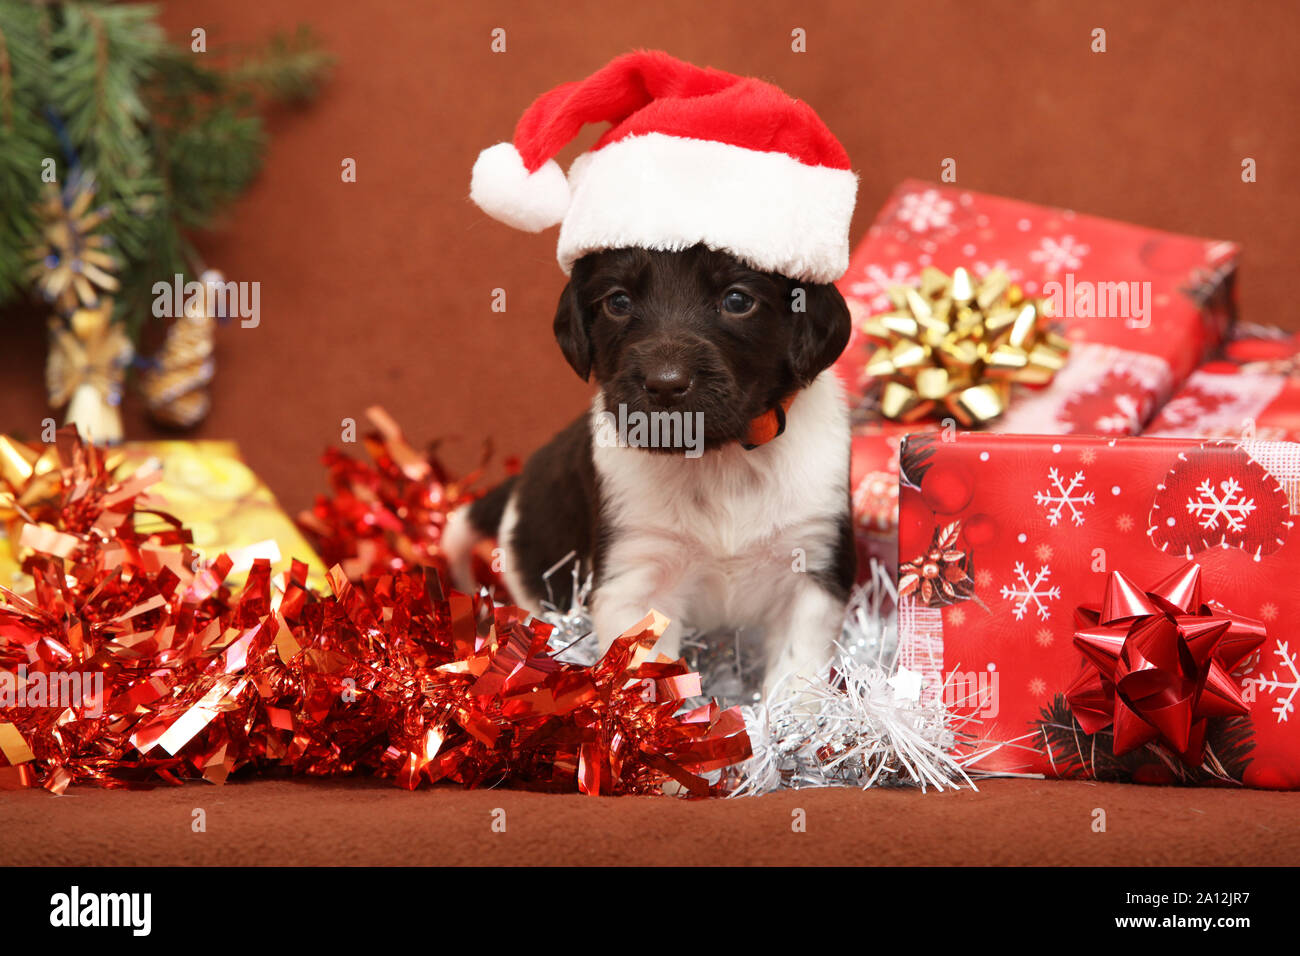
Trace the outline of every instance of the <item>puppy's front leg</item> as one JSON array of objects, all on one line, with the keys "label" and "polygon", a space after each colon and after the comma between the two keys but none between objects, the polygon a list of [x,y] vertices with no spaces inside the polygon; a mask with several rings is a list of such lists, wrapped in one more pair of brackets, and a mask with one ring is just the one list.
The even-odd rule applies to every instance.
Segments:
[{"label": "puppy's front leg", "polygon": [[770,701],[778,690],[784,695],[797,694],[807,688],[806,680],[815,677],[831,655],[833,644],[840,636],[845,609],[845,600],[834,596],[816,579],[801,574],[793,598],[786,613],[778,618],[767,630],[765,638],[766,662],[763,685],[764,699]]},{"label": "puppy's front leg", "polygon": [[661,576],[648,567],[624,572],[602,582],[593,595],[591,608],[594,627],[600,651],[603,655],[622,633],[636,624],[653,609],[668,618],[670,623],[656,645],[656,651],[675,658],[679,655],[682,632],[680,603],[675,596],[664,588]]}]

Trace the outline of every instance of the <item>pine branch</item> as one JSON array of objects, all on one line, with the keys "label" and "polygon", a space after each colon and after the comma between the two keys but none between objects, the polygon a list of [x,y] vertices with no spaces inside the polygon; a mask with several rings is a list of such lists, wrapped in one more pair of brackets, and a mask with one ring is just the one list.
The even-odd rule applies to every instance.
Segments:
[{"label": "pine branch", "polygon": [[188,271],[194,255],[183,231],[204,227],[250,184],[260,168],[266,140],[258,105],[264,101],[300,101],[314,94],[332,61],[305,27],[290,35],[277,35],[226,71],[208,64],[218,62],[167,42],[153,6],[85,0],[24,4],[5,2],[0,6],[0,304],[29,288],[28,255],[40,232],[35,207],[41,196],[43,164],[54,158],[60,183],[76,168],[96,185],[96,204],[108,207],[110,218],[105,230],[114,239],[120,259],[118,313],[136,334],[151,315],[152,283]]},{"label": "pine branch", "polygon": [[1113,754],[1113,732],[1105,729],[1094,735],[1087,735],[1077,722],[1064,695],[1056,694],[1050,705],[1041,708],[1037,726],[1046,746],[1050,760],[1059,777],[1095,779],[1101,781],[1131,781],[1143,765],[1163,764],[1175,782],[1186,784],[1196,784],[1225,779],[1240,782],[1254,750],[1253,729],[1248,717],[1210,720],[1207,731],[1205,759],[1200,767],[1188,767],[1162,745],[1152,742],[1119,757]]},{"label": "pine branch", "polygon": [[916,488],[920,488],[921,483],[932,462],[929,461],[936,452],[936,436],[931,434],[915,434],[907,436],[900,448],[900,477],[904,484]]},{"label": "pine branch", "polygon": [[156,149],[167,180],[167,191],[175,213],[185,229],[206,227],[218,211],[245,190],[260,169],[266,141],[261,118],[254,114],[243,113],[230,102],[186,107],[173,117],[171,129],[155,127]]},{"label": "pine branch", "polygon": [[155,9],[147,6],[109,6],[98,3],[65,3],[58,8],[63,17],[51,40],[52,80],[49,95],[51,112],[62,122],[71,154],[64,158],[90,172],[97,187],[97,201],[110,209],[113,235],[128,268],[143,256],[160,209],[163,186],[144,127],[150,116],[141,95],[141,87],[152,77],[154,64],[166,46],[165,36],[154,21]]},{"label": "pine branch", "polygon": [[57,155],[57,141],[44,118],[34,107],[49,84],[49,67],[44,38],[49,26],[45,9],[34,5],[6,4],[0,7],[0,303],[20,293],[27,285],[27,252],[39,233],[34,207],[40,197],[42,162]]},{"label": "pine branch", "polygon": [[1239,781],[1243,779],[1255,748],[1253,724],[1248,716],[1242,716],[1210,721],[1206,742],[1207,758],[1218,764],[1229,777]]},{"label": "pine branch", "polygon": [[310,27],[303,24],[292,34],[277,33],[271,36],[262,49],[247,58],[229,73],[231,82],[246,89],[263,91],[274,100],[286,103],[300,103],[314,98],[334,61],[333,57],[322,50]]}]

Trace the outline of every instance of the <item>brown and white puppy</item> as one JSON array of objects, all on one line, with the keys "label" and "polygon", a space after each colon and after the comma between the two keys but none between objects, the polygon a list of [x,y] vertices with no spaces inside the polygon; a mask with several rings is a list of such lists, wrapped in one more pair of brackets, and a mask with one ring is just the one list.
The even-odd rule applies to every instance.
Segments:
[{"label": "brown and white puppy", "polygon": [[[587,254],[576,262],[555,314],[554,333],[571,367],[601,387],[590,409],[531,457],[523,471],[451,518],[443,541],[464,586],[468,551],[477,537],[496,536],[503,551],[504,577],[516,601],[534,612],[547,592],[542,574],[573,551],[594,576],[591,610],[601,651],[653,607],[672,620],[658,648],[675,657],[684,630],[760,629],[766,653],[764,691],[770,694],[786,677],[815,675],[837,638],[855,569],[849,490],[849,421],[838,380],[828,368],[846,345],[851,321],[843,298],[832,284],[808,284],[748,267],[731,255],[698,245],[680,252],[625,248]],[[755,427],[775,422],[777,435],[755,447]]]}]

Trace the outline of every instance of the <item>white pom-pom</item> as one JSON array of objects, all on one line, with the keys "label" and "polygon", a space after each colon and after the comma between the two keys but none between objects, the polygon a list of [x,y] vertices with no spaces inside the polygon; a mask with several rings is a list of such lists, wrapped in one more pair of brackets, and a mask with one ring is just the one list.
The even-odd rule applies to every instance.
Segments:
[{"label": "white pom-pom", "polygon": [[482,150],[473,167],[469,197],[489,215],[516,228],[531,232],[539,232],[561,222],[569,206],[570,190],[564,172],[554,160],[549,160],[531,175],[526,169],[518,152],[511,143],[503,142]]}]

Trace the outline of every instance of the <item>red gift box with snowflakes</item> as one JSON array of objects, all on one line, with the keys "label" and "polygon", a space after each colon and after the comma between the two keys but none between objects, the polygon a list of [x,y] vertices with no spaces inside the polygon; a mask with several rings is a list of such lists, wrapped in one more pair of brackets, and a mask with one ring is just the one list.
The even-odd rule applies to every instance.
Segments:
[{"label": "red gift box with snowflakes", "polygon": [[1247,437],[1279,441],[1300,441],[1300,335],[1280,334],[1273,329],[1255,328],[1238,333],[1225,347],[1221,356],[1197,369],[1161,409],[1144,434],[1167,437]]},{"label": "red gift box with snowflakes", "polygon": [[1300,646],[1290,624],[1300,616],[1300,529],[1300,445],[1284,442],[961,433],[944,438],[934,433],[909,435],[901,447],[898,626],[900,667],[922,675],[925,694],[942,699],[957,720],[959,752],[979,771],[1150,782],[1222,783],[1281,789],[1300,789],[1300,722],[1295,719],[1300,683]]},{"label": "red gift box with snowflakes", "polygon": [[898,445],[903,435],[928,426],[882,420],[876,410],[875,387],[864,367],[877,346],[861,329],[866,318],[891,309],[890,287],[919,285],[922,269],[930,265],[947,273],[963,266],[979,279],[1001,269],[1029,296],[1052,299],[1056,321],[1071,344],[1068,361],[1046,388],[1017,388],[1008,411],[990,425],[994,431],[1052,434],[1138,435],[1159,407],[1222,340],[1233,318],[1233,279],[1238,248],[1232,243],[1194,238],[942,185],[907,180],[894,191],[853,255],[847,273],[838,284],[855,318],[851,340],[836,366],[855,406],[852,476],[858,535],[891,541],[897,514]]}]

